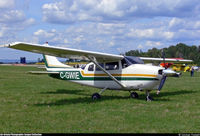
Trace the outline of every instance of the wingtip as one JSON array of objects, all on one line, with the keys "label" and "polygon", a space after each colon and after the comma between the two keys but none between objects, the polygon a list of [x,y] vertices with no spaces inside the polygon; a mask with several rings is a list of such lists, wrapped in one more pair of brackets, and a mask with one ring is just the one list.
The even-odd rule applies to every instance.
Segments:
[{"label": "wingtip", "polygon": [[0,45],[0,48],[10,47],[10,44],[6,44],[4,45]]},{"label": "wingtip", "polygon": [[0,45],[0,48],[6,48],[7,47],[8,48],[17,44],[21,43],[23,42],[15,42],[8,44]]}]

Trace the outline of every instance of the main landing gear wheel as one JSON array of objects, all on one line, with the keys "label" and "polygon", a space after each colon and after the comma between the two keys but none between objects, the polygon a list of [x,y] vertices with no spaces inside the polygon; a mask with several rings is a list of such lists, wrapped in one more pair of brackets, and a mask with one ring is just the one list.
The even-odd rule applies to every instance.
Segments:
[{"label": "main landing gear wheel", "polygon": [[153,98],[151,96],[147,96],[146,99],[146,101],[153,101]]},{"label": "main landing gear wheel", "polygon": [[95,100],[102,98],[101,97],[99,93],[95,93],[92,95],[92,99]]},{"label": "main landing gear wheel", "polygon": [[130,95],[131,98],[138,98],[139,97],[137,93],[136,92],[132,92]]}]

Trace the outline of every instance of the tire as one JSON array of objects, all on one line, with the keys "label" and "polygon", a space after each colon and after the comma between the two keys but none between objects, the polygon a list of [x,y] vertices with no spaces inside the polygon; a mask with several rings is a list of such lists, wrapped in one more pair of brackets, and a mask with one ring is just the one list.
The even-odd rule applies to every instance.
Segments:
[{"label": "tire", "polygon": [[133,92],[130,94],[131,98],[138,98],[139,97],[137,93],[135,92]]},{"label": "tire", "polygon": [[95,100],[102,98],[101,97],[99,93],[95,93],[92,95],[92,99]]}]

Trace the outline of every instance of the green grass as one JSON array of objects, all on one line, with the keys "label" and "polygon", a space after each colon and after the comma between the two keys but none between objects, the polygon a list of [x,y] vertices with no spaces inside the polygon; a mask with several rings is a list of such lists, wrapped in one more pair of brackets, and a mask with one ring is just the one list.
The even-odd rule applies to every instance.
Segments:
[{"label": "green grass", "polygon": [[182,78],[168,78],[164,87],[160,95],[156,96],[156,90],[151,93],[155,100],[151,102],[146,102],[144,92],[139,92],[139,99],[133,99],[129,98],[129,92],[105,91],[102,96],[102,100],[94,101],[91,100],[91,95],[100,90],[94,88],[88,87],[51,78],[46,75],[36,75],[26,74],[27,71],[38,69],[30,67],[0,66],[0,133],[200,133],[200,73],[196,72],[194,77],[190,77],[190,73],[183,73]]}]

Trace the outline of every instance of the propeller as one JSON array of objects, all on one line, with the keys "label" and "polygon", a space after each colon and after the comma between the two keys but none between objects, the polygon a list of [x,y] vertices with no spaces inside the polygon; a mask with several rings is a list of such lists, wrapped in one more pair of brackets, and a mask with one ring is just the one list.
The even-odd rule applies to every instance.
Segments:
[{"label": "propeller", "polygon": [[165,69],[167,69],[167,67],[165,61],[165,53],[163,48],[162,50],[162,56]]},{"label": "propeller", "polygon": [[[157,94],[159,94],[159,93],[161,90],[166,80],[167,76],[163,71],[163,76],[161,80],[160,85],[159,85]],[[167,67],[165,63],[165,53],[163,48],[162,51],[162,56],[165,69],[166,71]]]}]

